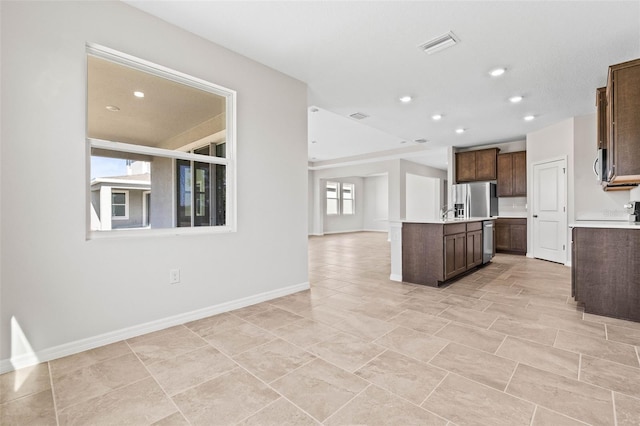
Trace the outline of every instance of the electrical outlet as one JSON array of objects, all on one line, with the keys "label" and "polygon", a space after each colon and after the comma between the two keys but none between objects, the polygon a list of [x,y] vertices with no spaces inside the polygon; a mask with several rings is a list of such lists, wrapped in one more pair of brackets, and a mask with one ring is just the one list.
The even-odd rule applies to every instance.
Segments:
[{"label": "electrical outlet", "polygon": [[169,283],[172,284],[176,284],[180,283],[180,270],[178,269],[171,269],[169,272]]}]

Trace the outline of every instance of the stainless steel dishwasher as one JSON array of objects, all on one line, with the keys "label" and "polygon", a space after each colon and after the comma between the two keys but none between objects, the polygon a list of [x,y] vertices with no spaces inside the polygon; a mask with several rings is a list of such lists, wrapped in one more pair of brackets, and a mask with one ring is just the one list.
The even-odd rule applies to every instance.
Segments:
[{"label": "stainless steel dishwasher", "polygon": [[494,221],[488,220],[483,222],[483,264],[490,262],[493,256],[494,240]]}]

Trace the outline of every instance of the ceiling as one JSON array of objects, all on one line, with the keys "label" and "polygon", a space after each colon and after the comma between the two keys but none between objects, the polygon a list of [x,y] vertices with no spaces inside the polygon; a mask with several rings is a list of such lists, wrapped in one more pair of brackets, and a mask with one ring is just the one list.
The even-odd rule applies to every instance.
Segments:
[{"label": "ceiling", "polygon": [[[307,83],[309,112],[309,159],[311,166],[372,157],[376,153],[404,158],[445,169],[446,149],[450,146],[460,147],[524,139],[527,133],[571,117],[595,112],[595,88],[606,85],[607,66],[640,57],[640,1],[498,1],[494,2],[476,1],[195,1],[191,2],[126,0],[128,4]],[[431,55],[424,53],[418,46],[451,30],[460,40],[455,46]],[[491,77],[488,72],[497,67],[507,68],[501,77]],[[348,116],[358,111],[369,117],[357,121]],[[516,94],[524,97],[520,103],[512,104],[508,99]],[[406,94],[414,98],[409,104],[398,99]],[[444,117],[438,121],[430,119],[436,112]],[[522,120],[527,114],[536,117],[531,121]],[[427,143],[417,144],[416,139],[428,139]],[[454,132],[457,128],[466,129],[461,135]]]},{"label": "ceiling", "polygon": [[[179,135],[194,129],[224,112],[226,101],[224,97],[113,62],[90,55],[87,58],[87,72],[88,78],[87,97],[88,137],[98,139],[137,144],[155,147],[165,147],[166,142]],[[144,93],[143,99],[134,96],[135,90]],[[116,107],[115,112],[106,107]]]}]

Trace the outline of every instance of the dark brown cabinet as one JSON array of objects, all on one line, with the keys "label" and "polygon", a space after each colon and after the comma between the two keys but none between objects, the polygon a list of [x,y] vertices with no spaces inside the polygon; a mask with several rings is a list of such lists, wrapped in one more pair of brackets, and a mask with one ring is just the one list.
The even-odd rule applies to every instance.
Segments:
[{"label": "dark brown cabinet", "polygon": [[497,156],[497,196],[501,197],[526,196],[527,188],[527,178],[526,155],[525,151],[501,154]]},{"label": "dark brown cabinet", "polygon": [[585,312],[595,314],[636,321],[640,321],[640,257],[637,247],[640,247],[640,229],[592,228],[572,228],[572,293],[576,301],[584,304]]},{"label": "dark brown cabinet", "polygon": [[635,184],[640,183],[640,120],[637,119],[640,115],[640,59],[609,67],[606,95],[607,123],[608,127],[607,152],[608,179],[609,185],[624,184]]},{"label": "dark brown cabinet", "polygon": [[455,154],[456,162],[456,182],[460,183],[478,181],[485,181],[496,180],[497,176],[497,158],[498,148],[492,148],[481,150],[459,152]]},{"label": "dark brown cabinet", "polygon": [[495,229],[495,247],[497,252],[526,255],[527,249],[527,219],[523,218],[500,218],[496,220]]},{"label": "dark brown cabinet", "polygon": [[438,223],[403,223],[402,232],[402,280],[408,282],[432,286],[437,286],[482,264],[483,256],[483,240],[482,221],[475,222],[453,223],[442,224]]}]

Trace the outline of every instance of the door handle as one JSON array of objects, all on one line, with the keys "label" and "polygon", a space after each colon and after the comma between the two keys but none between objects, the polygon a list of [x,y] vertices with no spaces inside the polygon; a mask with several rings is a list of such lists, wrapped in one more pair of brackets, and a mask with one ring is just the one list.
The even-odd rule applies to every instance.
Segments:
[{"label": "door handle", "polygon": [[535,214],[534,213],[533,218],[537,218],[539,216]]}]

